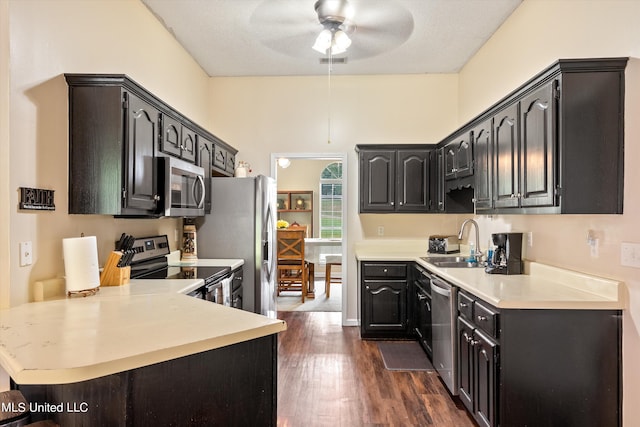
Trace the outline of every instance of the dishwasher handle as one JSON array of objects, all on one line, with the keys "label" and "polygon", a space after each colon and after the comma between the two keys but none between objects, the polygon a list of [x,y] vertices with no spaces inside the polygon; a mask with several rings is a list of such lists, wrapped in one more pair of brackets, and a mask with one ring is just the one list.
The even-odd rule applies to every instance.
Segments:
[{"label": "dishwasher handle", "polygon": [[446,297],[450,297],[451,295],[451,285],[435,277],[431,277],[431,290],[436,293],[442,295]]}]

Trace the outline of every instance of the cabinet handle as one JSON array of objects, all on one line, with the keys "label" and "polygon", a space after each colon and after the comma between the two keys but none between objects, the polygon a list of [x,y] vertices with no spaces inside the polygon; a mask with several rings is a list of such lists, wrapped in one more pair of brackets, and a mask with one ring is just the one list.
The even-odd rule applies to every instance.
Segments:
[{"label": "cabinet handle", "polygon": [[392,201],[390,204],[392,205],[390,206],[394,206],[395,204],[396,203]]},{"label": "cabinet handle", "polygon": [[477,318],[478,321],[487,321],[487,317],[482,315],[478,315]]},{"label": "cabinet handle", "polygon": [[385,267],[383,270],[384,273],[387,273],[388,271],[387,267],[386,269]]},{"label": "cabinet handle", "polygon": [[479,344],[480,344],[480,341],[476,340],[471,340],[470,342],[471,346],[475,346],[474,347]]},{"label": "cabinet handle", "polygon": [[367,285],[366,284],[365,289],[369,290],[371,288]]},{"label": "cabinet handle", "polygon": [[153,200],[156,201],[160,201],[160,196],[156,194],[156,195],[153,196]]},{"label": "cabinet handle", "polygon": [[511,194],[510,197],[510,198],[514,198],[517,196],[515,194]]},{"label": "cabinet handle", "polygon": [[460,308],[464,308],[468,307],[468,304],[463,302],[460,302],[459,305]]},{"label": "cabinet handle", "polygon": [[402,206],[403,206],[403,202],[399,202],[399,205]]}]

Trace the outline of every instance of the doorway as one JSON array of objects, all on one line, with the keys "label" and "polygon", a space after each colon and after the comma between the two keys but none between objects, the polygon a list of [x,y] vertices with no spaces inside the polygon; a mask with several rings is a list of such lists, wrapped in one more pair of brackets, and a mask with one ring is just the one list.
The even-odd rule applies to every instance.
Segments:
[{"label": "doorway", "polygon": [[[317,296],[309,306],[298,308],[302,311],[314,311],[314,306],[318,306],[317,311],[327,311],[321,304],[331,302],[330,310],[342,312],[343,324],[346,320],[347,294],[346,284],[347,266],[343,261],[339,267],[332,266],[331,278],[338,278],[339,285],[335,284],[331,285],[331,298],[326,300],[324,279],[326,260],[332,255],[342,256],[342,260],[346,260],[347,236],[346,212],[347,200],[347,153],[271,153],[271,176],[277,181],[277,190],[281,192],[279,202],[279,215],[289,223],[293,222],[306,228],[312,253],[317,263],[315,267]],[[335,296],[339,296],[339,309],[335,310]],[[306,205],[310,198],[311,206]],[[295,210],[302,205],[303,209]],[[331,214],[337,217],[330,218]]]}]

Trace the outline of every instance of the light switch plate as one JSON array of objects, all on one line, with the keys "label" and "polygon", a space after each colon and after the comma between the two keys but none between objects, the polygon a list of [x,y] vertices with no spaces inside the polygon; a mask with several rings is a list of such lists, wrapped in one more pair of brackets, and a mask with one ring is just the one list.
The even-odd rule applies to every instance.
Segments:
[{"label": "light switch plate", "polygon": [[621,265],[626,266],[640,268],[640,243],[635,243],[621,242]]},{"label": "light switch plate", "polygon": [[20,242],[20,266],[27,266],[32,265],[33,261],[32,250],[32,244],[31,240],[26,242]]}]

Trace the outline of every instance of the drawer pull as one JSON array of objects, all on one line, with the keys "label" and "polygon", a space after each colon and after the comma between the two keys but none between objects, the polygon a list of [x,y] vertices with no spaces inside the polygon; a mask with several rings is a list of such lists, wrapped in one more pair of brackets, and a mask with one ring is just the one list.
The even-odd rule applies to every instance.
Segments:
[{"label": "drawer pull", "polygon": [[468,307],[468,304],[463,302],[460,302],[459,305],[460,308],[464,308]]},{"label": "drawer pull", "polygon": [[486,321],[488,320],[486,316],[478,315],[477,318],[478,321]]}]

